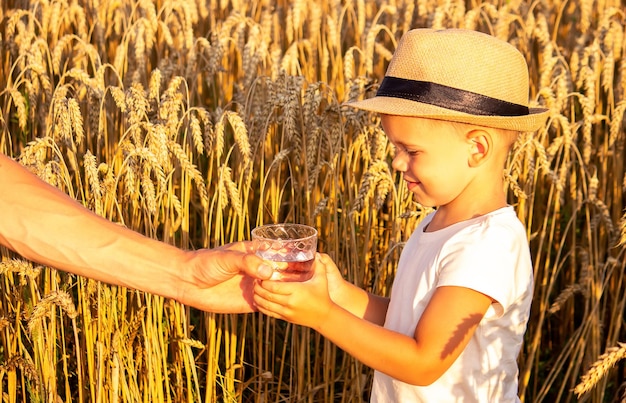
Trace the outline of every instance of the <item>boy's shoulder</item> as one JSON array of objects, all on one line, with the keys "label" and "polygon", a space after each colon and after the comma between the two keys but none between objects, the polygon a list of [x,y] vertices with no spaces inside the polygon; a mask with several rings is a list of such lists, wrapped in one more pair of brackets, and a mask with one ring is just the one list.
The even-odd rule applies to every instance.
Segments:
[{"label": "boy's shoulder", "polygon": [[504,237],[506,234],[519,235],[520,231],[524,234],[524,229],[523,225],[517,216],[512,206],[508,206],[503,208],[499,209],[463,222],[465,225],[460,225],[457,232],[467,231],[471,233],[484,234],[496,234],[501,233]]},{"label": "boy's shoulder", "polygon": [[528,248],[528,243],[525,228],[515,213],[512,207],[503,209],[470,220],[465,225],[458,228],[450,237],[446,243],[448,247],[457,248],[452,245],[462,245],[462,249],[472,254],[487,255],[491,255],[505,252],[509,253],[518,252]]},{"label": "boy's shoulder", "polygon": [[448,245],[458,243],[462,243],[468,247],[484,245],[496,245],[527,244],[526,232],[523,225],[517,216],[512,206],[508,206],[468,220],[462,221],[440,230],[432,232],[423,232],[424,227],[428,225],[434,213],[427,216],[417,229],[424,236],[428,238],[437,239],[441,242]]}]

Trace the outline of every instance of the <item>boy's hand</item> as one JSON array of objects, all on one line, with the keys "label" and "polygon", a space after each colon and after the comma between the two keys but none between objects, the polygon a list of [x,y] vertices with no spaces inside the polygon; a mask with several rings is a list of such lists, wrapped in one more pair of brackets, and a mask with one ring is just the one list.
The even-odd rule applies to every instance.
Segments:
[{"label": "boy's hand", "polygon": [[[330,259],[326,260],[317,253],[313,266],[314,273],[311,279],[303,282],[257,281],[254,287],[254,302],[259,311],[267,315],[288,321],[297,324],[317,329],[324,321],[333,304],[329,294],[329,285],[327,277],[327,264]],[[335,288],[337,279],[331,276]],[[342,277],[337,273],[340,280]]]},{"label": "boy's hand", "polygon": [[323,266],[326,274],[328,293],[332,301],[336,303],[340,297],[344,294],[343,288],[346,284],[346,280],[343,278],[336,265],[329,255],[318,253],[316,259],[316,264]]}]

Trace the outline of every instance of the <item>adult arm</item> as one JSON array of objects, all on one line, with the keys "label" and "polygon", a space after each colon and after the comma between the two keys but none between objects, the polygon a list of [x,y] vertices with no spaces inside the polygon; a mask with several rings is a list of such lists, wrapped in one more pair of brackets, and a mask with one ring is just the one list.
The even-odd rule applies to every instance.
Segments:
[{"label": "adult arm", "polygon": [[250,244],[241,242],[210,250],[186,251],[142,235],[97,215],[55,188],[42,181],[5,155],[0,154],[0,243],[30,260],[75,274],[88,277],[111,284],[141,290],[177,300],[201,309],[219,312],[248,312],[254,310],[252,303],[253,278],[245,275],[266,278],[268,273],[261,260],[248,250]]}]

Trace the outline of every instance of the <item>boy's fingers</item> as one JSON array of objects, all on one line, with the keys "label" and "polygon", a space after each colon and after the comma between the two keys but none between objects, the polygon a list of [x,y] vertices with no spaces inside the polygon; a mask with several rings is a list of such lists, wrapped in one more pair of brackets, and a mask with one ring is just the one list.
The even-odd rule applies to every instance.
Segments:
[{"label": "boy's fingers", "polygon": [[275,311],[266,309],[262,306],[259,306],[258,308],[260,312],[269,317],[271,317],[279,319],[283,319],[283,317],[277,313]]},{"label": "boy's fingers", "polygon": [[280,294],[273,292],[271,289],[267,289],[268,285],[271,286],[268,281],[264,281],[256,284],[254,289],[255,295],[266,301],[270,302],[274,302],[279,300]]},{"label": "boy's fingers", "polygon": [[319,262],[325,266],[326,266],[330,265],[334,263],[332,259],[331,259],[329,255],[321,253],[318,253],[317,256]]},{"label": "boy's fingers", "polygon": [[270,302],[274,302],[275,298],[273,293],[267,291],[265,288],[261,288],[261,291],[257,292],[257,296],[258,295],[264,300]]},{"label": "boy's fingers", "polygon": [[279,313],[284,309],[281,304],[274,302],[276,295],[265,291],[255,292],[254,301],[258,310],[264,314],[273,317],[282,319],[284,317]]},{"label": "boy's fingers", "polygon": [[288,295],[292,293],[293,284],[286,282],[269,280],[265,280],[261,282],[261,287],[267,291],[274,294],[281,295]]}]

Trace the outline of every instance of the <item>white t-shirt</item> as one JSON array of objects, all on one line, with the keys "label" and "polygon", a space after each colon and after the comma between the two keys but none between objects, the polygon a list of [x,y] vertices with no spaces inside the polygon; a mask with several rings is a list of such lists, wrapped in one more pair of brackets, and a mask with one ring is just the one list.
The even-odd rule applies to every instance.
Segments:
[{"label": "white t-shirt", "polygon": [[422,231],[432,218],[432,214],[425,218],[411,236],[402,252],[393,285],[384,327],[409,336],[414,336],[415,328],[435,289],[440,286],[459,286],[473,289],[491,297],[494,301],[483,318],[466,348],[448,370],[433,384],[423,387],[406,384],[377,371],[374,375],[371,403],[426,402],[430,403],[449,402],[518,402],[518,373],[517,358],[526,328],[532,298],[533,278],[531,258],[525,231],[510,205],[486,215],[458,223],[434,232]]}]

